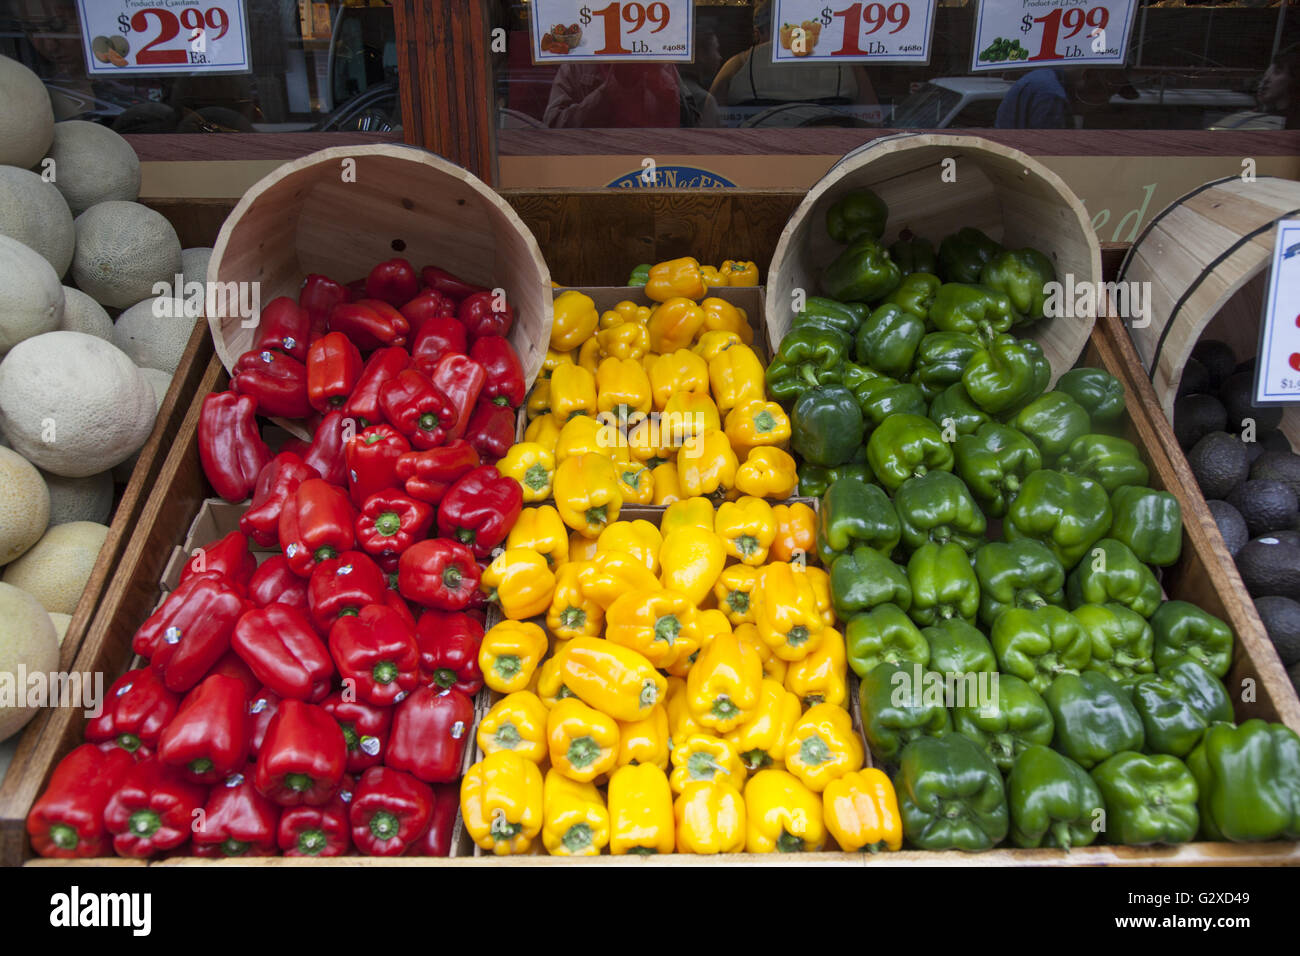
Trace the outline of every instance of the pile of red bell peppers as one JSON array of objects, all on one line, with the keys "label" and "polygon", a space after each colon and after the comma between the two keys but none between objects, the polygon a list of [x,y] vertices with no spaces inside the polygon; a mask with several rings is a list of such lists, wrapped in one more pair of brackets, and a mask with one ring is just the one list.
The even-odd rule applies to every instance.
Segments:
[{"label": "pile of red bell peppers", "polygon": [[[418,274],[407,261],[395,258],[347,287],[319,274],[307,277],[297,301],[276,298],[263,312],[251,349],[235,365],[230,390],[204,399],[198,437],[203,468],[215,492],[232,503],[251,498],[237,530],[194,555],[177,586],[133,636],[133,650],[148,662],[117,679],[81,745],[61,762],[27,820],[35,852],[56,857],[189,855],[447,855],[458,802],[457,782],[474,723],[472,698],[483,685],[477,657],[483,634],[482,564],[503,541],[521,510],[520,487],[493,466],[514,441],[515,410],[527,393],[521,362],[506,338],[515,316],[505,297],[430,266]],[[258,417],[310,418],[312,441],[290,440],[274,454],[263,439]],[[280,551],[258,564],[250,544]]]}]

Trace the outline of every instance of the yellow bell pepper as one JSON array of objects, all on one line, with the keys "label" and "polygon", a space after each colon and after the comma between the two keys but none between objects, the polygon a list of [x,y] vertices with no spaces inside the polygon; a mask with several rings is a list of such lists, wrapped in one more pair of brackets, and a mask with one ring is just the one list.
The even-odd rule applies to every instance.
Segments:
[{"label": "yellow bell pepper", "polygon": [[629,461],[629,449],[618,428],[607,419],[581,414],[568,420],[561,429],[555,447],[555,459],[557,467],[568,459],[587,454],[599,455],[616,463]]},{"label": "yellow bell pepper", "polygon": [[784,683],[787,689],[798,696],[805,706],[814,706],[821,703],[828,703],[844,708],[848,706],[847,662],[845,641],[840,632],[827,626],[820,647],[799,661],[789,663],[786,670]]},{"label": "yellow bell pepper", "polygon": [[836,622],[830,591],[830,579],[829,574],[824,568],[806,564],[795,568],[797,573],[801,571],[807,575],[812,587],[817,607],[826,626],[833,627]]},{"label": "yellow bell pepper", "polygon": [[700,270],[707,291],[709,289],[727,286],[727,278],[716,267],[705,265],[701,265]]},{"label": "yellow bell pepper", "polygon": [[742,260],[725,260],[719,268],[720,272],[728,277],[729,285],[733,287],[750,287],[758,285],[760,276],[758,267],[755,262]]},{"label": "yellow bell pepper", "polygon": [[606,358],[635,361],[639,369],[645,374],[644,369],[639,360],[649,351],[649,333],[646,325],[632,321],[625,321],[620,324],[600,330],[596,337],[600,354]]},{"label": "yellow bell pepper", "polygon": [[726,556],[722,543],[714,533],[700,528],[682,528],[666,533],[660,553],[660,580],[664,587],[682,592],[698,607],[709,594],[725,564]]},{"label": "yellow bell pepper", "polygon": [[599,412],[620,413],[624,418],[633,411],[648,413],[651,409],[651,391],[648,376],[640,364],[633,358],[606,357],[600,363],[596,374],[597,404]]},{"label": "yellow bell pepper", "polygon": [[670,397],[659,417],[659,427],[661,431],[661,442],[670,442],[674,450],[709,431],[715,431],[721,428],[721,420],[716,406],[708,395],[703,393],[681,392]]},{"label": "yellow bell pepper", "polygon": [[726,553],[746,565],[756,567],[766,562],[771,544],[776,534],[775,518],[771,505],[761,498],[746,496],[733,501],[724,502],[718,508],[715,519],[715,531],[722,540]]},{"label": "yellow bell pepper", "polygon": [[539,378],[534,384],[528,395],[526,403],[526,416],[530,421],[542,416],[546,416],[551,413],[550,384],[550,379]]},{"label": "yellow bell pepper", "polygon": [[653,469],[660,461],[675,457],[676,449],[672,442],[671,430],[661,428],[661,422],[658,416],[632,416],[627,432],[628,451],[630,459],[644,462]]},{"label": "yellow bell pepper", "polygon": [[496,602],[505,616],[512,620],[523,620],[544,613],[550,605],[556,584],[555,574],[544,556],[530,548],[507,548],[500,553],[483,572],[480,587],[488,596],[489,602]]},{"label": "yellow bell pepper", "polygon": [[578,366],[588,372],[593,378],[598,370],[599,364],[602,357],[599,340],[594,336],[582,344],[578,351]]},{"label": "yellow bell pepper", "polygon": [[654,484],[652,471],[644,464],[639,462],[619,463],[616,473],[625,505],[648,505],[654,500]]},{"label": "yellow bell pepper", "polygon": [[555,499],[558,510],[567,527],[595,539],[607,525],[617,520],[622,504],[622,495],[614,463],[602,455],[590,453],[565,459],[557,468],[554,484]]},{"label": "yellow bell pepper", "polygon": [[561,365],[555,369],[549,381],[550,408],[560,422],[567,422],[576,415],[587,415],[594,418],[598,411],[595,375],[580,365]]},{"label": "yellow bell pepper", "polygon": [[684,593],[661,588],[625,592],[608,609],[605,635],[607,640],[633,649],[644,655],[656,668],[668,668],[694,654],[700,648],[700,637],[696,630],[697,607]]},{"label": "yellow bell pepper", "polygon": [[717,297],[708,297],[702,301],[701,306],[705,313],[704,328],[706,332],[729,332],[738,335],[742,344],[749,345],[753,342],[753,330],[743,312],[725,299]]},{"label": "yellow bell pepper", "polygon": [[795,494],[798,484],[795,459],[788,453],[777,447],[757,447],[749,450],[745,462],[738,467],[735,479],[735,489],[747,495],[767,499],[777,500],[787,498]]},{"label": "yellow bell pepper", "polygon": [[761,684],[758,706],[747,721],[727,734],[726,738],[740,756],[746,768],[752,772],[771,766],[783,766],[786,741],[802,711],[799,699],[775,681],[765,678]]},{"label": "yellow bell pepper", "polygon": [[652,522],[642,519],[631,521],[619,521],[607,526],[597,540],[597,552],[621,551],[634,556],[641,560],[652,574],[657,574],[659,567],[659,551],[662,546],[663,538],[658,528]]},{"label": "yellow bell pepper", "polygon": [[503,750],[513,751],[539,764],[547,757],[547,708],[535,693],[526,690],[511,693],[497,701],[479,723],[476,738],[479,749],[486,755]]},{"label": "yellow bell pepper", "polygon": [[674,793],[681,793],[689,783],[696,781],[722,781],[730,783],[739,791],[744,789],[747,774],[739,755],[728,741],[705,731],[690,734],[679,742],[675,740],[671,755],[672,770],[669,777],[670,786]]},{"label": "yellow bell pepper", "polygon": [[757,582],[758,569],[744,564],[726,566],[719,576],[713,590],[714,596],[719,609],[733,626],[754,621],[754,614],[751,595]]},{"label": "yellow bell pepper", "polygon": [[673,676],[668,679],[668,686],[664,708],[668,719],[670,749],[690,736],[697,733],[704,733],[704,729],[696,721],[688,705],[688,695],[685,678]]},{"label": "yellow bell pepper", "polygon": [[715,635],[702,651],[687,675],[688,702],[694,716],[700,725],[718,734],[726,734],[747,721],[757,709],[762,680],[762,663],[756,651],[733,633]]},{"label": "yellow bell pepper", "polygon": [[651,472],[653,488],[652,505],[660,507],[668,506],[682,499],[679,478],[675,462],[667,461],[656,465]]},{"label": "yellow bell pepper", "polygon": [[557,366],[561,364],[576,364],[576,355],[574,351],[560,351],[549,348],[544,357],[540,378],[549,378]]},{"label": "yellow bell pepper", "polygon": [[777,527],[777,533],[769,553],[770,560],[788,562],[802,556],[806,565],[807,556],[814,552],[818,519],[816,512],[808,505],[801,502],[788,505],[778,504],[773,509]]},{"label": "yellow bell pepper", "polygon": [[605,613],[602,607],[583,593],[581,581],[592,569],[590,562],[568,562],[557,571],[555,589],[547,615],[547,628],[557,640],[567,640],[581,636],[599,636],[604,622]]},{"label": "yellow bell pepper", "polygon": [[737,457],[724,433],[716,429],[710,429],[693,439],[687,441],[678,451],[676,461],[679,478],[683,491],[692,496],[706,496],[720,494],[734,486],[738,465]]},{"label": "yellow bell pepper", "polygon": [[720,411],[725,414],[734,408],[753,401],[765,399],[765,373],[763,365],[752,348],[744,345],[736,345],[717,355],[708,362],[711,393]]},{"label": "yellow bell pepper", "polygon": [[611,855],[672,853],[674,846],[673,796],[665,772],[650,762],[620,767],[611,775],[608,786],[608,804],[611,834],[609,847]]},{"label": "yellow bell pepper", "polygon": [[506,539],[505,546],[507,550],[520,549],[529,549],[541,554],[552,568],[557,568],[569,559],[569,543],[568,530],[554,506],[544,504],[523,509]]},{"label": "yellow bell pepper", "polygon": [[727,415],[724,429],[738,455],[747,455],[752,448],[773,446],[784,447],[788,443],[791,433],[790,419],[779,404],[759,398],[734,406]]},{"label": "yellow bell pepper", "polygon": [[599,327],[603,329],[611,327],[621,323],[638,323],[644,325],[648,320],[651,311],[650,307],[639,304],[631,300],[622,300],[611,309],[602,314]]},{"label": "yellow bell pepper", "polygon": [[497,462],[497,467],[502,475],[512,478],[520,485],[523,502],[530,503],[550,498],[556,464],[555,455],[539,443],[524,441],[513,446],[502,459]]},{"label": "yellow bell pepper", "polygon": [[829,782],[847,773],[861,770],[864,759],[864,748],[852,724],[849,713],[842,707],[827,702],[813,706],[801,716],[787,738],[784,757],[787,770],[796,775],[811,791],[821,793]]},{"label": "yellow bell pepper", "polygon": [[714,531],[715,525],[714,505],[709,499],[697,496],[680,500],[668,506],[661,517],[660,528],[661,534],[665,537],[673,531],[685,528],[695,528],[710,532]]},{"label": "yellow bell pepper", "polygon": [[745,344],[741,336],[737,332],[720,330],[711,330],[703,333],[691,350],[707,362],[734,345]]},{"label": "yellow bell pepper", "polygon": [[744,851],[746,838],[744,798],[736,788],[725,782],[696,781],[687,785],[674,803],[677,852],[700,854],[737,853]]},{"label": "yellow bell pepper", "polygon": [[776,656],[772,648],[761,639],[756,624],[746,622],[736,626],[734,630],[738,638],[752,646],[758,653],[762,662],[764,678],[784,684],[788,671],[789,663]]},{"label": "yellow bell pepper", "polygon": [[684,297],[675,297],[663,302],[652,312],[648,325],[650,349],[663,355],[681,349],[689,349],[698,333],[703,330],[705,319],[704,309],[696,302]]},{"label": "yellow bell pepper", "polygon": [[842,850],[849,852],[864,851],[877,852],[882,849],[897,851],[901,848],[903,838],[900,813],[896,793],[888,776],[878,769],[868,768],[847,773],[830,782],[823,791],[824,820],[827,828]]},{"label": "yellow bell pepper", "polygon": [[553,455],[555,451],[556,445],[562,424],[553,414],[548,413],[532,419],[525,428],[524,441],[539,444]]},{"label": "yellow bell pepper", "polygon": [[[561,700],[574,697],[573,693],[563,682],[561,652],[565,642],[559,641],[555,653],[546,659],[537,670],[535,682],[535,692],[541,702],[548,710],[552,708]],[[545,748],[545,729],[543,724],[543,748]]]},{"label": "yellow bell pepper", "polygon": [[700,634],[702,648],[707,646],[716,636],[735,633],[730,622],[722,611],[716,608],[704,608],[698,611],[697,620],[697,628]]},{"label": "yellow bell pepper", "polygon": [[481,643],[477,659],[487,687],[504,694],[509,694],[526,689],[548,649],[546,633],[537,624],[523,621],[501,621],[488,630]]},{"label": "yellow bell pepper", "polygon": [[568,535],[569,560],[580,561],[593,561],[598,552],[597,539],[588,537],[577,531],[573,531]]},{"label": "yellow bell pepper", "polygon": [[666,771],[669,765],[669,733],[666,707],[660,703],[642,720],[631,722],[619,722],[620,741],[617,765],[652,764]]},{"label": "yellow bell pepper", "polygon": [[615,719],[574,698],[567,698],[557,702],[549,711],[547,726],[548,749],[552,767],[575,781],[588,782],[614,768],[619,746],[619,728]]},{"label": "yellow bell pepper", "polygon": [[746,852],[753,853],[788,852],[814,852],[822,849],[826,837],[821,797],[807,788],[797,777],[785,770],[764,769],[750,777],[745,789],[747,824]]},{"label": "yellow bell pepper", "polygon": [[786,563],[768,564],[762,569],[757,589],[759,596],[755,609],[755,621],[761,639],[781,658],[787,661],[797,661],[816,650],[822,641],[825,627],[810,577]]},{"label": "yellow bell pepper", "polygon": [[553,768],[547,771],[544,780],[543,824],[542,837],[545,848],[552,856],[597,856],[609,841],[609,814],[599,790],[592,783],[575,781]]},{"label": "yellow bell pepper", "polygon": [[467,831],[478,847],[498,855],[526,854],[543,825],[543,778],[537,764],[512,751],[502,750],[488,755],[469,769],[462,780],[460,791],[461,814]]},{"label": "yellow bell pepper", "polygon": [[643,655],[630,648],[599,638],[578,637],[567,642],[557,653],[560,680],[577,697],[590,706],[620,721],[632,722],[645,718],[666,693],[667,681]]},{"label": "yellow bell pepper", "polygon": [[607,610],[622,596],[632,591],[652,591],[660,589],[661,584],[639,556],[628,552],[613,550],[600,550],[597,543],[597,553],[591,560],[591,567],[583,577],[580,584],[583,595]]},{"label": "yellow bell pepper", "polygon": [[557,351],[569,351],[580,346],[596,332],[599,316],[593,299],[583,293],[573,290],[568,290],[555,297],[553,305],[553,323],[550,338],[550,348]]},{"label": "yellow bell pepper", "polygon": [[685,347],[664,354],[660,354],[650,364],[648,372],[652,390],[652,398],[655,409],[662,410],[671,396],[679,392],[694,392],[709,395],[710,383],[708,362]]},{"label": "yellow bell pepper", "polygon": [[644,292],[647,297],[653,301],[661,303],[675,297],[684,297],[688,299],[699,299],[704,297],[706,290],[699,263],[694,257],[684,257],[657,263],[651,266]]}]

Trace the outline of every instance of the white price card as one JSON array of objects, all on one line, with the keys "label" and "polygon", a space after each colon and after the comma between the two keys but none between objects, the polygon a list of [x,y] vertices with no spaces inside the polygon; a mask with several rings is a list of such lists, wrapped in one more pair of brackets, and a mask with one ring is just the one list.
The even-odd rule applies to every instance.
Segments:
[{"label": "white price card", "polygon": [[77,0],[88,75],[154,75],[170,73],[238,73],[251,71],[245,0]]},{"label": "white price card", "polygon": [[979,71],[1021,69],[1052,65],[1087,66],[1124,65],[1132,26],[1136,0],[980,0],[976,22],[972,70]]},{"label": "white price card", "polygon": [[1300,220],[1279,220],[1277,229],[1269,283],[1260,332],[1259,356],[1256,365],[1255,404],[1300,403]]},{"label": "white price card", "polygon": [[775,0],[773,7],[773,63],[821,61],[878,63],[929,63],[936,0],[882,0],[878,2],[835,0]]},{"label": "white price card", "polygon": [[533,0],[530,13],[533,62],[561,63],[574,61],[591,62],[692,62],[694,57],[694,17],[693,0]]}]

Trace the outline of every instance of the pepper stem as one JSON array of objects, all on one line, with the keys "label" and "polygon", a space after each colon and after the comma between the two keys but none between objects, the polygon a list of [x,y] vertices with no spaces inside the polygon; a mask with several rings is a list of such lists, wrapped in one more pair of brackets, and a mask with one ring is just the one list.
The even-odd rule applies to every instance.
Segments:
[{"label": "pepper stem", "polygon": [[1051,834],[1057,846],[1067,851],[1071,850],[1072,842],[1069,824],[1062,820],[1058,820],[1053,823],[1051,827]]},{"label": "pepper stem", "polygon": [[75,828],[66,824],[52,824],[49,830],[49,839],[58,848],[64,850],[73,850],[79,845],[79,836]]},{"label": "pepper stem", "polygon": [[284,783],[286,787],[295,792],[302,792],[310,789],[313,785],[313,781],[310,775],[303,773],[290,773],[285,775],[284,779]]},{"label": "pepper stem", "polygon": [[328,841],[324,832],[319,829],[309,829],[299,833],[297,841],[297,847],[300,853],[307,856],[319,856],[327,847]]},{"label": "pepper stem", "polygon": [[372,676],[377,683],[386,685],[390,683],[398,677],[398,668],[395,662],[391,661],[379,661],[372,669]]},{"label": "pepper stem", "polygon": [[375,530],[380,534],[386,536],[391,536],[396,534],[401,528],[401,517],[397,512],[391,511],[385,511],[376,517],[374,524]]},{"label": "pepper stem", "polygon": [[400,828],[400,822],[394,813],[386,811],[379,811],[372,816],[369,823],[370,832],[378,840],[390,840],[398,835]]}]

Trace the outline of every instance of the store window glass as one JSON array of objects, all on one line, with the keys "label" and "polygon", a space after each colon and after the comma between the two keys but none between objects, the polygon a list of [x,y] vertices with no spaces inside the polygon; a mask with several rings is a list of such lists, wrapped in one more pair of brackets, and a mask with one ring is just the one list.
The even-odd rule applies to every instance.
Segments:
[{"label": "store window glass", "polygon": [[[294,132],[315,131],[387,132],[401,130],[394,16],[391,4],[377,0],[338,2],[299,0],[241,0],[193,8],[159,2],[160,15],[126,16],[107,33],[102,26],[91,39],[91,54],[107,64],[140,67],[136,60],[146,48],[158,52],[186,50],[191,21],[207,11],[206,35],[242,27],[248,38],[248,65],[239,72],[172,71],[153,73],[125,69],[116,77],[111,69],[88,72],[82,10],[103,0],[0,0],[0,52],[25,64],[45,80],[58,120],[79,119],[103,123],[122,133]],[[235,11],[236,23],[229,22],[225,7]],[[197,32],[191,49],[201,44]],[[178,31],[166,40],[174,24]]]}]

